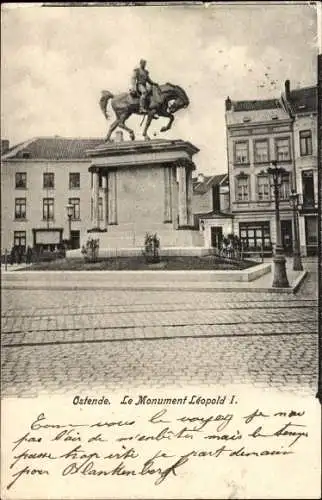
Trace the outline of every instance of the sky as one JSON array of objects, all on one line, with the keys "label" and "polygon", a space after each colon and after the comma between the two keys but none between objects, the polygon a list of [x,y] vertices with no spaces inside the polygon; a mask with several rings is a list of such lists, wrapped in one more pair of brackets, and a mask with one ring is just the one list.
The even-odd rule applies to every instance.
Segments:
[{"label": "sky", "polygon": [[[169,6],[42,7],[36,4],[2,4],[1,138],[9,140],[11,145],[40,136],[85,137],[105,137],[108,126],[98,106],[101,90],[106,89],[115,94],[129,90],[132,72],[141,58],[146,59],[151,78],[161,84],[169,81],[184,88],[190,99],[189,107],[176,113],[172,130],[164,134],[158,132],[167,119],[161,118],[153,122],[150,135],[157,138],[182,139],[191,142],[201,150],[194,158],[198,171],[208,174],[226,173],[227,169],[225,119],[225,100],[228,95],[233,100],[279,98],[285,80],[290,79],[292,88],[314,85],[317,80],[317,20],[316,6],[308,3],[261,4],[217,4]],[[127,123],[135,132],[138,139],[142,139],[141,116],[132,116]]]}]

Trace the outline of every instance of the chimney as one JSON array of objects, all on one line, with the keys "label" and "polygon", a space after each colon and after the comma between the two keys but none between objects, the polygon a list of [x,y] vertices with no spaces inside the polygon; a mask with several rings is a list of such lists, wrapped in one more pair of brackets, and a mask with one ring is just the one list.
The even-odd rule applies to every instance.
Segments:
[{"label": "chimney", "polygon": [[199,173],[197,178],[197,182],[202,183],[204,182],[204,174],[200,173]]},{"label": "chimney", "polygon": [[287,101],[291,100],[290,99],[290,81],[289,79],[285,81],[285,96]]},{"label": "chimney", "polygon": [[1,140],[1,155],[5,154],[9,149],[9,140]]},{"label": "chimney", "polygon": [[123,132],[121,131],[117,131],[115,134],[115,142],[122,142],[123,140]]},{"label": "chimney", "polygon": [[229,96],[228,96],[225,102],[225,107],[226,111],[230,111],[232,108],[232,102]]}]

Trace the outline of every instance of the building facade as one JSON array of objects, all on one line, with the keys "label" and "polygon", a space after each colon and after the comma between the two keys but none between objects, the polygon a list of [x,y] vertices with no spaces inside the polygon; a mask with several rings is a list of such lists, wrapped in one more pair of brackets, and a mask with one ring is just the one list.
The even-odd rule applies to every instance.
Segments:
[{"label": "building facade", "polygon": [[[22,247],[36,247],[41,245],[44,250],[55,250],[63,241],[71,238],[72,246],[77,249],[85,236],[87,228],[91,226],[91,177],[88,171],[90,161],[86,156],[86,150],[99,145],[102,141],[98,139],[67,139],[55,137],[51,138],[37,138],[26,142],[3,152],[1,159],[2,169],[1,252],[8,251],[15,245]],[[72,215],[70,223],[71,234],[69,234],[69,222],[66,207],[69,203],[73,206]]]},{"label": "building facade", "polygon": [[275,209],[272,188],[272,180],[266,171],[274,160],[285,169],[285,173],[280,190],[280,215],[281,221],[282,243],[286,252],[291,253],[293,236],[292,213],[289,197],[295,176],[294,149],[292,131],[292,120],[283,105],[280,99],[275,99],[255,101],[233,101],[226,99],[226,117],[228,169],[229,176],[231,212],[233,216],[233,232],[239,236],[243,243],[243,247],[251,251],[272,251],[276,241]]},{"label": "building facade", "polygon": [[231,232],[240,237],[244,248],[251,252],[263,251],[268,254],[272,252],[276,241],[275,208],[272,181],[267,171],[272,161],[276,161],[279,167],[283,167],[285,171],[280,188],[280,211],[282,242],[286,254],[292,254],[295,232],[292,209],[290,203],[290,194],[292,190],[299,194],[299,236],[302,255],[317,254],[318,228],[317,220],[318,180],[317,157],[317,91],[315,87],[291,90],[288,79],[285,83],[285,90],[278,99],[234,101],[227,97],[225,106],[228,170],[229,202],[220,213],[214,211],[207,216],[207,230],[205,234],[205,246],[217,246],[218,239],[209,237],[212,232],[227,234]]},{"label": "building facade", "polygon": [[282,96],[283,102],[293,121],[294,158],[295,166],[295,184],[294,189],[299,195],[299,235],[301,251],[302,255],[311,255],[317,253],[318,243],[318,145],[317,122],[317,88],[313,87],[291,90],[289,81],[285,82],[285,91]]},{"label": "building facade", "polygon": [[203,234],[204,246],[208,248],[220,248],[224,236],[232,232],[232,218],[230,214],[230,203],[228,174],[223,174],[208,176],[200,174],[194,179],[193,186],[193,211],[195,219],[195,224],[199,226],[199,231]]}]

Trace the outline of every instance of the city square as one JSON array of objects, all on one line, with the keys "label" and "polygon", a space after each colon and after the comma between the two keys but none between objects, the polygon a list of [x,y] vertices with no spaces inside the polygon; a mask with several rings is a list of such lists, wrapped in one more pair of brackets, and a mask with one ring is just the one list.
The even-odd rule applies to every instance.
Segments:
[{"label": "city square", "polygon": [[164,282],[153,285],[153,277],[140,287],[124,277],[121,284],[107,275],[100,282],[89,272],[53,278],[52,288],[45,273],[41,272],[28,283],[28,271],[19,277],[19,271],[8,273],[12,279],[4,280],[2,294],[2,390],[4,396],[36,397],[42,394],[64,394],[77,391],[104,391],[139,387],[160,388],[167,386],[188,387],[195,384],[208,388],[235,383],[316,396],[318,377],[317,292],[317,264],[313,260],[303,263],[308,274],[297,293],[252,292],[251,288],[239,290],[235,282],[233,290],[222,292],[219,287],[207,289],[200,283],[192,283],[187,280],[177,284]]}]

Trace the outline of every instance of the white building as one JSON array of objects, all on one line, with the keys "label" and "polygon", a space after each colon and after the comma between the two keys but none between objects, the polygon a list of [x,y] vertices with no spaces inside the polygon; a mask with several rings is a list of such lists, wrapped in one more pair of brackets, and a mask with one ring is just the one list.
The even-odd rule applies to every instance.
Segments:
[{"label": "white building", "polygon": [[294,151],[295,169],[296,175],[294,188],[299,195],[299,226],[301,254],[306,255],[317,254],[318,238],[318,145],[317,122],[317,87],[310,87],[291,90],[289,81],[285,81],[285,91],[282,96],[285,106],[293,120],[293,129]]},{"label": "white building", "polygon": [[[6,248],[9,252],[13,245],[34,247],[42,245],[43,249],[55,249],[63,240],[67,240],[71,237],[73,247],[77,248],[85,237],[87,228],[91,227],[91,177],[88,171],[90,161],[86,156],[85,151],[102,143],[102,139],[69,139],[58,137],[49,138],[34,138],[8,150],[8,143],[2,144],[2,196],[1,227],[1,254]],[[71,235],[69,235],[69,227],[66,209],[67,204],[72,204],[74,208],[71,223]]]},{"label": "white building", "polygon": [[302,255],[317,253],[318,230],[317,225],[318,176],[317,165],[317,89],[313,87],[291,90],[289,81],[285,81],[285,91],[278,99],[234,101],[227,97],[225,114],[226,122],[229,195],[229,208],[222,213],[209,213],[206,224],[205,239],[206,246],[217,246],[218,239],[209,237],[210,233],[227,234],[231,231],[242,239],[244,248],[250,252],[263,250],[269,253],[274,247],[276,240],[275,212],[272,180],[266,171],[274,159],[285,171],[280,189],[280,211],[282,242],[286,253],[292,253],[295,232],[291,207],[289,197],[292,189],[299,193],[299,212],[300,244]]}]

